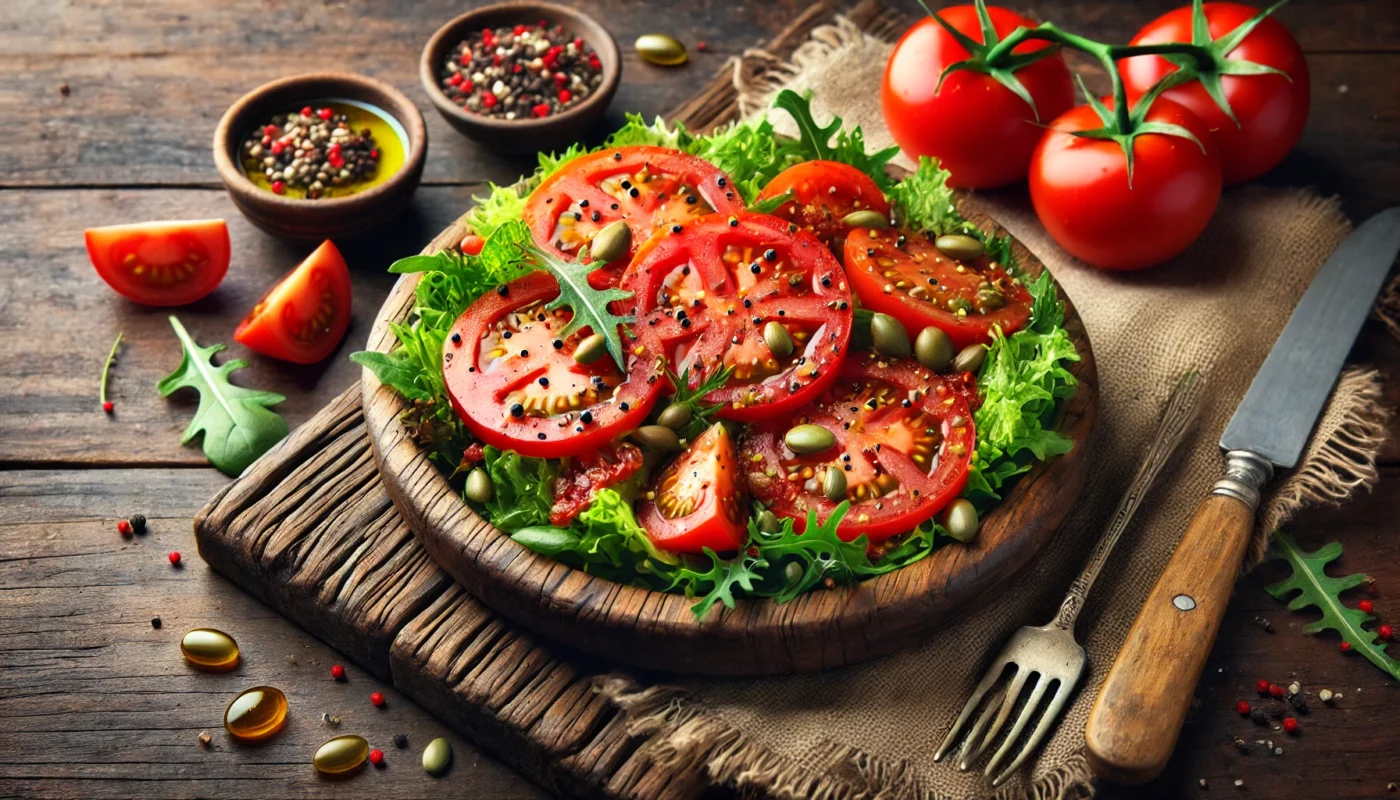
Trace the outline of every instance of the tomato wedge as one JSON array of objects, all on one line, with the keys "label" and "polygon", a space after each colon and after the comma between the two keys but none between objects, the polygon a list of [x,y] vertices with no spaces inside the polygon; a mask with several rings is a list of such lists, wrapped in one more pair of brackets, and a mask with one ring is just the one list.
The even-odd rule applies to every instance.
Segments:
[{"label": "tomato wedge", "polygon": [[346,262],[331,241],[326,240],[295,269],[270,289],[238,326],[234,335],[235,340],[261,354],[300,364],[311,364],[323,360],[335,350],[347,331],[352,316],[352,285]]},{"label": "tomato wedge", "polygon": [[642,468],[644,461],[641,449],[629,442],[616,442],[596,450],[569,459],[554,481],[554,500],[550,516],[551,525],[567,527],[571,521],[591,505],[597,490],[627,481]]},{"label": "tomato wedge", "polygon": [[575,158],[543,181],[527,199],[522,215],[536,243],[564,258],[574,258],[582,246],[588,244],[600,230],[618,219],[624,220],[633,234],[629,253],[603,266],[589,277],[597,289],[616,286],[632,255],[657,229],[715,212],[732,213],[745,208],[724,173],[703,159],[673,149],[651,146],[629,146],[609,149]]},{"label": "tomato wedge", "polygon": [[964,263],[942,254],[925,234],[904,231],[863,229],[854,232],[846,239],[846,269],[854,291],[864,306],[897,318],[913,336],[930,325],[945,330],[957,348],[988,341],[993,326],[999,326],[1006,335],[1022,328],[1030,318],[1032,298],[1023,286],[986,255]]},{"label": "tomato wedge", "polygon": [[847,235],[855,228],[842,222],[844,217],[856,210],[873,210],[888,218],[891,209],[883,193],[869,176],[854,167],[840,162],[818,160],[800,163],[785,170],[773,179],[758,195],[760,201],[791,192],[794,199],[772,212],[820,238],[840,259]]},{"label": "tomato wedge", "polygon": [[220,284],[229,266],[231,249],[227,225],[223,219],[155,222],[110,226],[85,230],[85,240],[90,259],[101,278],[120,294],[138,303],[155,306],[177,306],[200,300]]},{"label": "tomato wedge", "polygon": [[544,305],[559,295],[558,284],[550,274],[537,271],[481,296],[459,317],[443,347],[443,367],[447,390],[454,408],[472,434],[482,442],[528,456],[555,458],[578,455],[602,448],[622,434],[640,426],[658,398],[664,381],[657,379],[655,361],[640,357],[632,359],[632,375],[623,375],[609,355],[583,366],[572,358],[578,344],[593,332],[587,327],[564,338],[558,336],[572,317],[566,309],[546,310]]},{"label": "tomato wedge", "polygon": [[[847,542],[865,533],[873,545],[910,530],[935,515],[963,490],[975,442],[972,418],[964,397],[944,379],[913,361],[888,362],[875,356],[848,359],[837,383],[814,402],[790,416],[770,419],[751,428],[742,444],[741,459],[747,470],[747,485],[754,496],[780,517],[793,518],[798,531],[804,530],[808,508],[816,511],[818,520],[825,520],[838,505],[822,492],[826,469],[843,469],[851,508],[838,527],[837,534]],[[809,423],[823,426],[835,434],[836,444],[824,452],[802,455],[794,453],[783,443],[786,432],[796,425]]]},{"label": "tomato wedge", "polygon": [[699,437],[659,474],[643,503],[638,518],[653,543],[659,548],[673,552],[700,553],[707,549],[719,553],[737,550],[746,543],[748,510],[744,497],[744,488],[731,439],[723,424],[717,423]]},{"label": "tomato wedge", "polygon": [[[688,370],[692,387],[727,366],[735,369],[726,385],[705,397],[707,403],[724,403],[721,416],[742,421],[766,418],[799,407],[833,382],[848,345],[852,319],[851,298],[841,267],[821,241],[778,217],[743,212],[733,215],[712,215],[656,233],[638,252],[623,279],[622,289],[633,292],[634,329],[643,352],[661,355],[676,374]],[[773,353],[763,332],[769,322],[780,323],[792,343],[791,353]]]}]

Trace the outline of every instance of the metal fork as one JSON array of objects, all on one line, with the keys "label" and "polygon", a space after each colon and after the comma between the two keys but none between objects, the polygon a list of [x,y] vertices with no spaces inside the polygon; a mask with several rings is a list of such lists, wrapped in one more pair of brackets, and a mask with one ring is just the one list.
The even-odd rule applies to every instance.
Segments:
[{"label": "metal fork", "polygon": [[[1189,429],[1196,412],[1197,374],[1190,371],[1179,380],[1169,399],[1150,448],[1083,571],[1073,582],[1053,621],[1041,627],[1022,627],[1010,637],[972,694],[933,758],[939,762],[951,751],[964,728],[993,687],[999,687],[978,718],[962,748],[958,769],[966,771],[997,739],[1029,685],[1030,693],[1008,733],[984,770],[990,776],[1011,756],[1015,758],[991,782],[998,787],[1030,757],[1055,723],[1084,672],[1086,654],[1074,635],[1075,621],[1094,582],[1151,485]],[[1016,744],[1042,704],[1047,704],[1032,733],[1018,752]],[[998,686],[1008,667],[1012,668],[1009,683]]]}]

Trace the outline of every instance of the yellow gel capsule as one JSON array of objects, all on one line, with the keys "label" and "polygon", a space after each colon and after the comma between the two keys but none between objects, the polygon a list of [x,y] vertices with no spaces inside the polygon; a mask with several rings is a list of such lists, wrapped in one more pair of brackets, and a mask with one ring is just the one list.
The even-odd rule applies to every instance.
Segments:
[{"label": "yellow gel capsule", "polygon": [[369,752],[369,744],[363,737],[352,735],[345,735],[329,740],[319,747],[313,758],[313,765],[318,772],[328,776],[347,776],[362,768],[367,760]]},{"label": "yellow gel capsule", "polygon": [[203,670],[213,672],[223,672],[233,670],[239,663],[240,658],[238,645],[232,637],[221,631],[210,628],[198,628],[190,631],[182,638],[180,646],[184,656],[189,663]]},{"label": "yellow gel capsule", "polygon": [[229,733],[241,741],[254,742],[265,740],[280,731],[285,725],[288,709],[287,701],[283,692],[271,686],[258,686],[242,692],[227,707],[224,717],[224,726]]}]

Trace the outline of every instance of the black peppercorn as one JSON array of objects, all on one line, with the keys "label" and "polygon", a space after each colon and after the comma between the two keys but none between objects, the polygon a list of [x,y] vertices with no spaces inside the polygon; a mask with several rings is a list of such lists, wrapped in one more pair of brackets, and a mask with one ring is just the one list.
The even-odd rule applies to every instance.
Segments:
[{"label": "black peppercorn", "polygon": [[151,619],[151,626],[155,629],[160,629],[162,625],[162,621],[160,617],[156,616]]},{"label": "black peppercorn", "polygon": [[408,745],[408,740],[406,734],[398,733],[393,736],[393,741],[396,747],[400,749],[405,749]]},{"label": "black peppercorn", "polygon": [[141,514],[134,514],[128,520],[134,533],[139,534],[144,534],[147,529],[147,520],[145,516]]}]

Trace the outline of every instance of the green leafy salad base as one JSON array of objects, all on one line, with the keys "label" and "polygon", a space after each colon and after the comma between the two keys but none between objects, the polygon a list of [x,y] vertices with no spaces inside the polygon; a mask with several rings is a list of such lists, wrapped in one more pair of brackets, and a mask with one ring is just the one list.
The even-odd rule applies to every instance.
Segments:
[{"label": "green leafy salad base", "polygon": [[[1012,481],[1039,462],[1070,451],[1072,443],[1054,430],[1058,406],[1077,390],[1068,365],[1079,358],[1064,324],[1065,308],[1047,271],[1033,279],[1019,270],[1007,237],[991,237],[958,214],[944,169],[923,157],[916,171],[897,181],[885,171],[897,148],[868,153],[859,127],[847,130],[836,117],[822,127],[812,117],[809,98],[784,90],[773,103],[796,120],[799,138],[780,136],[768,120],[733,124],[704,137],[658,120],[649,124],[635,114],[598,149],[631,145],[668,146],[705,159],[729,175],[742,198],[751,206],[766,183],[791,165],[817,159],[844,162],[868,174],[888,196],[902,225],[932,234],[964,233],[981,238],[991,256],[1024,282],[1034,299],[1031,322],[1024,330],[994,337],[977,380],[983,403],[974,415],[977,444],[964,493],[984,516],[1000,500]],[[873,556],[865,537],[841,542],[835,531],[848,506],[844,503],[821,525],[813,513],[801,535],[787,518],[774,533],[761,532],[751,515],[748,545],[733,555],[685,556],[656,549],[635,518],[631,502],[613,487],[597,490],[592,504],[565,529],[549,525],[554,482],[562,463],[485,447],[481,464],[492,480],[493,497],[478,508],[496,527],[530,549],[605,579],[693,598],[694,615],[702,619],[717,602],[732,608],[737,597],[768,597],[782,603],[820,585],[828,587],[868,579],[915,563],[953,540],[935,519],[888,543]],[[473,442],[448,401],[441,363],[442,348],[455,320],[482,294],[541,267],[521,216],[526,197],[542,180],[588,150],[576,146],[561,154],[540,154],[536,172],[513,187],[493,186],[464,220],[486,243],[475,257],[453,250],[401,259],[389,268],[395,274],[421,273],[409,322],[390,324],[399,344],[391,353],[361,352],[351,356],[411,403],[402,420],[414,438],[455,481],[462,477],[464,452]]]}]

